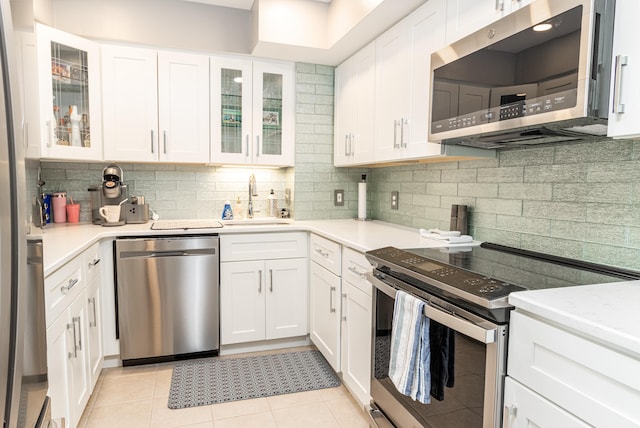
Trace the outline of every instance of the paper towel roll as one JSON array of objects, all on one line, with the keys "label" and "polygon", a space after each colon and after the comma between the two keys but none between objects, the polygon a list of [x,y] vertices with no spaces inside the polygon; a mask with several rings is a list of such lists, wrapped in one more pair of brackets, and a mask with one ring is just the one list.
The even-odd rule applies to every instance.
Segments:
[{"label": "paper towel roll", "polygon": [[358,185],[358,219],[363,220],[367,218],[367,182],[359,182]]}]

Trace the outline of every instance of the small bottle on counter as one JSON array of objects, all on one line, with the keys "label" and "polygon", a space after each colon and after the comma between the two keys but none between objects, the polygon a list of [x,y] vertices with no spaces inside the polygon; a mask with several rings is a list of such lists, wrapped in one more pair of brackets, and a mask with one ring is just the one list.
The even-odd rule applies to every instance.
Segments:
[{"label": "small bottle on counter", "polygon": [[227,200],[225,203],[222,214],[222,220],[232,220],[233,218],[233,212],[231,206],[230,201]]},{"label": "small bottle on counter", "polygon": [[243,219],[244,217],[244,211],[242,205],[242,203],[239,196],[238,196],[233,210],[234,216],[237,219]]}]

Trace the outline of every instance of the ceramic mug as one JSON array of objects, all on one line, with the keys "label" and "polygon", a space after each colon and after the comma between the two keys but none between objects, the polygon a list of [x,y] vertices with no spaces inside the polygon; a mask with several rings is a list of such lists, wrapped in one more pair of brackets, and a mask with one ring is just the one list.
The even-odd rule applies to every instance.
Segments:
[{"label": "ceramic mug", "polygon": [[117,223],[120,219],[121,205],[105,205],[107,206],[100,207],[99,210],[100,215],[109,223]]}]

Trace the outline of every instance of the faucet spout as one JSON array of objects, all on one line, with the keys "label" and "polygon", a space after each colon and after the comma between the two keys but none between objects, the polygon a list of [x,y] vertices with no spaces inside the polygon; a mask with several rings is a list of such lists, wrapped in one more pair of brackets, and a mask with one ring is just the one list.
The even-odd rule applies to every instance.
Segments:
[{"label": "faucet spout", "polygon": [[256,183],[255,175],[253,173],[250,175],[249,182],[249,194],[247,212],[247,218],[249,218],[250,219],[254,217],[252,198],[253,196],[257,196]]}]

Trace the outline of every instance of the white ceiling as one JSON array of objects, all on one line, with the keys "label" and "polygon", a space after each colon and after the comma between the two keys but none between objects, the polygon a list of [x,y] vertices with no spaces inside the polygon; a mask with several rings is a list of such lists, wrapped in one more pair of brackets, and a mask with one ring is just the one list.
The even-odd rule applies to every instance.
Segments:
[{"label": "white ceiling", "polygon": [[[183,0],[188,1],[207,4],[217,6],[227,7],[248,10],[250,10],[253,4],[254,0]],[[330,3],[332,0],[313,0],[318,1],[325,3]]]}]

